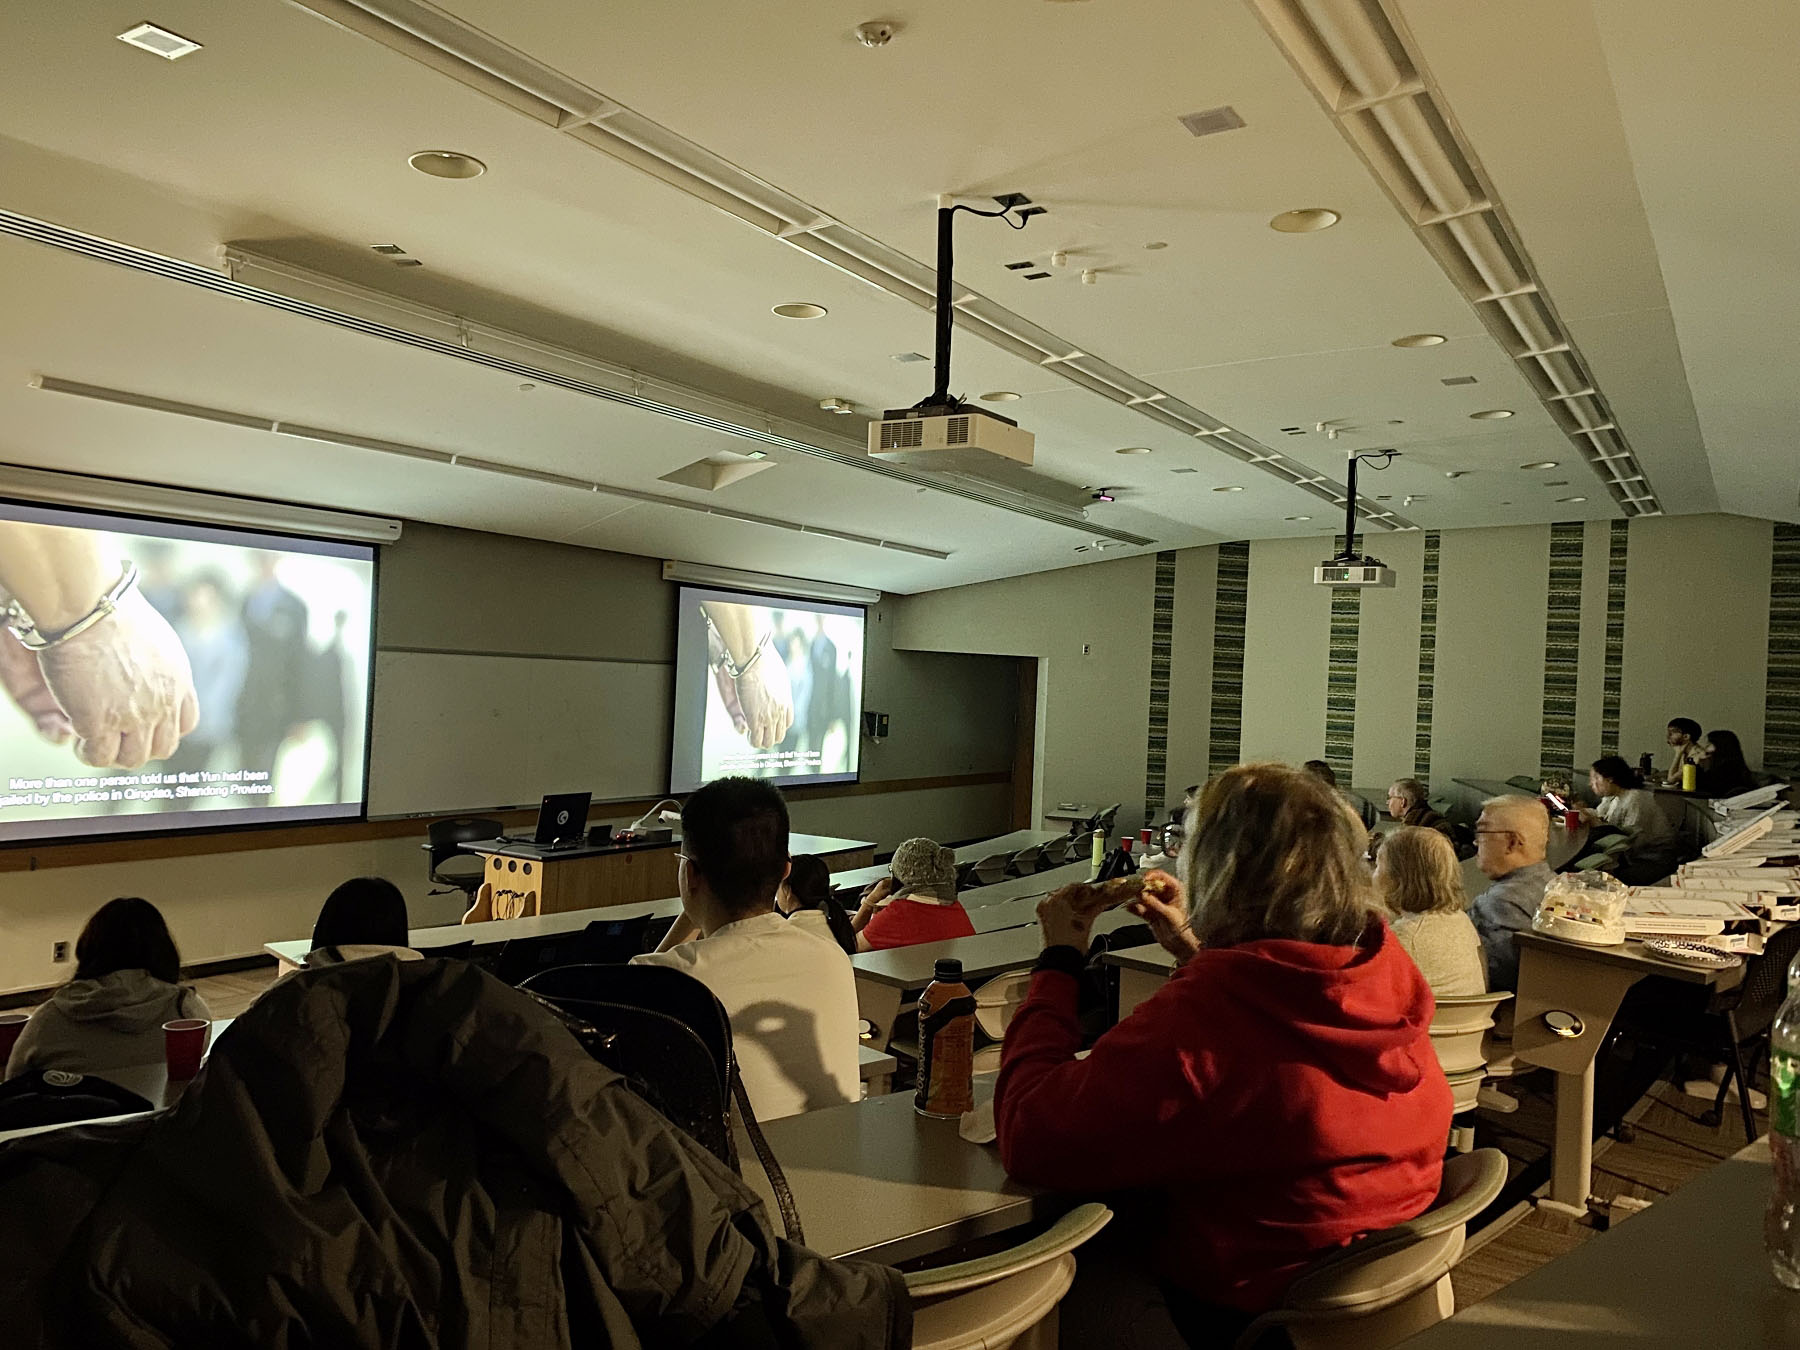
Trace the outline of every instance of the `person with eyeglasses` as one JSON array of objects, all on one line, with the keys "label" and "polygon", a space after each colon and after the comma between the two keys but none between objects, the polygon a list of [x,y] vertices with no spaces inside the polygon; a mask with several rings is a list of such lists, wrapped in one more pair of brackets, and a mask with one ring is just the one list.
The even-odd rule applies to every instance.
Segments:
[{"label": "person with eyeglasses", "polygon": [[1550,816],[1540,800],[1517,794],[1486,800],[1475,828],[1478,867],[1491,883],[1474,901],[1469,910],[1486,951],[1490,991],[1517,991],[1519,957],[1513,939],[1516,932],[1528,930],[1553,874],[1546,861]]}]

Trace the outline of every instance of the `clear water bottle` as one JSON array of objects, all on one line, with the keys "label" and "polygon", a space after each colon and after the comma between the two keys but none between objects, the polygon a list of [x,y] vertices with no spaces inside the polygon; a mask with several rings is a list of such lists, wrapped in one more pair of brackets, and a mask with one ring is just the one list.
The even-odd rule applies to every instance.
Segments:
[{"label": "clear water bottle", "polygon": [[1800,1290],[1800,956],[1789,970],[1788,995],[1773,1024],[1771,1035],[1770,1104],[1770,1146],[1775,1185],[1765,1216],[1765,1245],[1776,1280],[1789,1289]]}]

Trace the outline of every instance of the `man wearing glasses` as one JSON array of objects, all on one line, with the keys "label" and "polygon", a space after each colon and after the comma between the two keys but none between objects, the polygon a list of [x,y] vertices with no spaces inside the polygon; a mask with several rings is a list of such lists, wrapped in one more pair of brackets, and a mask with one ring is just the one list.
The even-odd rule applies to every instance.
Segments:
[{"label": "man wearing glasses", "polygon": [[1548,812],[1539,800],[1521,795],[1488,799],[1476,825],[1477,865],[1491,883],[1473,902],[1470,913],[1486,950],[1490,991],[1516,991],[1519,965],[1513,934],[1528,929],[1553,874],[1546,862],[1549,827]]}]

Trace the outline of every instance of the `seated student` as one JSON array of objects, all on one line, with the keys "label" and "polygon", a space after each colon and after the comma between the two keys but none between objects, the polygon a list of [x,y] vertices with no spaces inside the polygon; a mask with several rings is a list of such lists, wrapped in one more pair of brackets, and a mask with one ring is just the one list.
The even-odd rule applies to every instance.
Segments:
[{"label": "seated student", "polygon": [[1707,732],[1696,754],[1699,792],[1709,797],[1724,797],[1746,792],[1757,786],[1756,778],[1748,766],[1737,733],[1722,729]]},{"label": "seated student", "polygon": [[1467,913],[1468,902],[1454,850],[1445,836],[1427,828],[1406,825],[1388,836],[1376,859],[1375,889],[1389,910],[1393,932],[1423,974],[1435,997],[1455,997],[1487,993],[1486,958],[1481,939]]},{"label": "seated student", "polygon": [[976,930],[957,896],[955,852],[923,837],[904,841],[896,850],[889,864],[891,877],[874,884],[865,892],[852,924],[858,935],[857,949],[863,952],[971,936]]},{"label": "seated student", "polygon": [[782,881],[776,895],[775,906],[793,924],[837,944],[847,953],[856,951],[856,936],[849,917],[833,893],[828,863],[818,855],[796,855],[791,859],[789,875]]},{"label": "seated student", "polygon": [[1453,1103],[1428,1035],[1434,1001],[1423,977],[1385,924],[1361,855],[1362,833],[1333,792],[1312,776],[1279,764],[1238,765],[1207,784],[1182,854],[1185,886],[1166,876],[1130,904],[1179,965],[1165,987],[1104,1035],[1082,1060],[1077,991],[1099,888],[1067,886],[1040,902],[1044,946],[1026,999],[1008,1028],[994,1101],[1000,1153],[1008,1173],[1030,1184],[1082,1192],[1140,1189],[1160,1208],[1163,1231],[1133,1243],[1165,1282],[1177,1323],[1192,1341],[1272,1306],[1306,1263],[1362,1234],[1406,1221],[1436,1198]]},{"label": "seated student", "polygon": [[728,1013],[743,1083],[758,1120],[767,1120],[860,1099],[859,1052],[860,1017],[851,962],[834,942],[784,918],[775,908],[775,896],[789,869],[787,807],[778,789],[760,779],[726,776],[690,794],[682,808],[679,883],[684,909],[657,952],[633,958],[634,962],[666,965],[694,976],[710,988]]},{"label": "seated student", "polygon": [[409,947],[409,920],[404,897],[394,884],[381,877],[359,877],[342,883],[328,896],[315,923],[307,965],[314,966],[390,954],[401,960],[422,960],[419,953]]},{"label": "seated student", "polygon": [[1453,841],[1454,830],[1450,822],[1430,807],[1427,801],[1427,788],[1418,779],[1408,778],[1391,783],[1387,796],[1387,807],[1389,814],[1403,825],[1433,829]]},{"label": "seated student", "polygon": [[1639,775],[1622,756],[1609,755],[1592,762],[1588,784],[1598,799],[1597,807],[1578,806],[1579,814],[1591,826],[1604,823],[1629,836],[1631,841],[1617,874],[1626,884],[1639,885],[1659,881],[1674,871],[1676,843],[1674,826],[1653,793],[1643,787]]},{"label": "seated student", "polygon": [[1539,799],[1518,795],[1487,800],[1475,828],[1477,866],[1492,883],[1477,896],[1469,910],[1486,950],[1489,990],[1516,991],[1519,965],[1513,934],[1528,930],[1553,874],[1546,861],[1549,832],[1549,814]]},{"label": "seated student", "polygon": [[1154,851],[1145,853],[1139,863],[1139,871],[1157,870],[1175,871],[1185,838],[1185,813],[1162,827],[1161,831],[1153,833]]},{"label": "seated student", "polygon": [[1664,783],[1678,787],[1681,783],[1683,766],[1689,762],[1698,765],[1702,735],[1702,729],[1699,723],[1691,719],[1677,717],[1669,722],[1666,731],[1666,742],[1675,752],[1669,768],[1664,776]]},{"label": "seated student", "polygon": [[6,1078],[31,1070],[61,1070],[78,1073],[162,1061],[164,1053],[163,1023],[181,1018],[212,1018],[206,1003],[193,989],[181,985],[179,952],[157,907],[142,898],[118,898],[103,904],[90,918],[76,941],[77,968],[72,978],[31,1014],[4,1067]]}]

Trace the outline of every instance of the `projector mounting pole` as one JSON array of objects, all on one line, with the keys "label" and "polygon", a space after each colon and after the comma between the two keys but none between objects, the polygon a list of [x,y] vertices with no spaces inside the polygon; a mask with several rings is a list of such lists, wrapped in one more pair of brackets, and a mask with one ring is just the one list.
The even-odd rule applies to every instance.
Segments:
[{"label": "projector mounting pole", "polygon": [[[914,406],[913,412],[931,409],[953,410],[959,405],[950,393],[952,339],[955,313],[953,272],[954,264],[953,224],[955,212],[961,211],[988,218],[1008,218],[1018,203],[1003,205],[1001,210],[987,211],[956,203],[950,195],[942,194],[938,197],[936,247],[935,342],[934,388],[930,396]],[[1022,228],[1029,215],[1023,212],[1015,228]]]},{"label": "projector mounting pole", "polygon": [[1347,564],[1365,561],[1356,549],[1357,483],[1359,462],[1364,459],[1383,458],[1383,464],[1373,467],[1384,468],[1400,453],[1391,449],[1351,451],[1347,456],[1347,472],[1344,545],[1332,561]]}]

